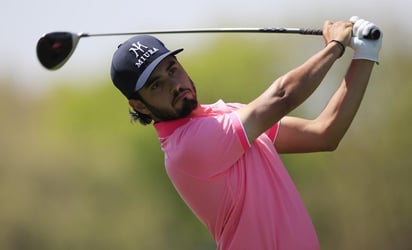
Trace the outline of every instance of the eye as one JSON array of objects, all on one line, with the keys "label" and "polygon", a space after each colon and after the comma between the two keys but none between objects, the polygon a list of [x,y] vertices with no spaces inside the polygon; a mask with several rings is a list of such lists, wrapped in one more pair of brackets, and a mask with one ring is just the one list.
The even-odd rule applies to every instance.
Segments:
[{"label": "eye", "polygon": [[169,75],[174,75],[177,69],[175,68],[177,67],[171,67],[169,70]]},{"label": "eye", "polygon": [[157,89],[159,87],[159,83],[156,81],[154,82],[150,85],[150,89],[153,90]]},{"label": "eye", "polygon": [[169,76],[173,76],[178,70],[178,65],[176,61],[175,60],[171,60],[173,61],[170,61],[168,66],[167,68],[167,72]]}]

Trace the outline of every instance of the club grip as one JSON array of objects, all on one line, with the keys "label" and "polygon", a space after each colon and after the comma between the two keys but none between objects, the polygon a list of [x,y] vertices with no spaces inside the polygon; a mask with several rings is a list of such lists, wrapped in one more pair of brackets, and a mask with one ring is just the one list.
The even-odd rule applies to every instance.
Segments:
[{"label": "club grip", "polygon": [[364,36],[365,39],[374,40],[378,40],[380,38],[381,34],[380,30],[376,28],[372,28],[366,36]]},{"label": "club grip", "polygon": [[[372,28],[366,36],[364,36],[365,39],[372,40],[377,40],[380,38],[381,34],[380,30],[376,28]],[[320,29],[311,29],[301,28],[299,32],[300,34],[307,35],[322,35],[322,30]]]},{"label": "club grip", "polygon": [[300,34],[307,35],[322,35],[322,30],[320,29],[313,29],[301,28],[300,30]]}]

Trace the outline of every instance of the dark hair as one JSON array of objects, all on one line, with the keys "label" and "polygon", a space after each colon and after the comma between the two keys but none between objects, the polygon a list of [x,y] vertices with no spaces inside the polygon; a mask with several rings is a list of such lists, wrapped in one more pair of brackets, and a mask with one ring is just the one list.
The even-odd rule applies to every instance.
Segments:
[{"label": "dark hair", "polygon": [[[129,109],[129,113],[132,124],[134,122],[139,122],[143,125],[147,125],[151,124],[153,120],[150,116],[139,112],[134,109]],[[135,92],[130,98],[130,99],[139,100],[145,103],[145,102],[138,92]]]}]

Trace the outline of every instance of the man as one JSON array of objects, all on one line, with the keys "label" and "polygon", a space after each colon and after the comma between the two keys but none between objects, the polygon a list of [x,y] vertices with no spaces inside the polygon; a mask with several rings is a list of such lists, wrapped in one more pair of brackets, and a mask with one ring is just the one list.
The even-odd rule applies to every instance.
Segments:
[{"label": "man", "polygon": [[[322,30],[326,46],[301,65],[275,80],[263,93],[247,105],[219,102],[209,105],[201,105],[197,102],[195,85],[175,57],[182,49],[170,51],[156,38],[149,36],[135,36],[119,46],[113,57],[111,75],[115,86],[128,98],[134,119],[148,125],[153,121],[164,153],[167,174],[181,197],[212,234],[218,249],[250,250],[279,249],[290,250],[319,249],[317,237],[310,218],[294,185],[279,157],[278,153],[330,151],[335,149],[351,123],[360,104],[375,62],[377,62],[382,39],[370,40],[363,38],[375,25],[365,20],[353,17],[350,22],[325,22]],[[349,44],[354,50],[353,60],[340,86],[319,116],[313,121],[286,115],[303,102],[318,86],[335,61],[342,56]]]}]

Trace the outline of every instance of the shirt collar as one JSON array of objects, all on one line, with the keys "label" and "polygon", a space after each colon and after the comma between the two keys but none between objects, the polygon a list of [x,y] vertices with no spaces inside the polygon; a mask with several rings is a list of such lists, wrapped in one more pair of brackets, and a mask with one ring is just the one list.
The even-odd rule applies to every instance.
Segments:
[{"label": "shirt collar", "polygon": [[175,120],[159,122],[155,123],[154,122],[154,126],[160,139],[165,138],[169,136],[178,128],[189,122],[190,120],[201,117],[212,116],[221,114],[226,112],[222,108],[226,104],[221,100],[213,104],[207,105],[200,105],[187,117]]}]

